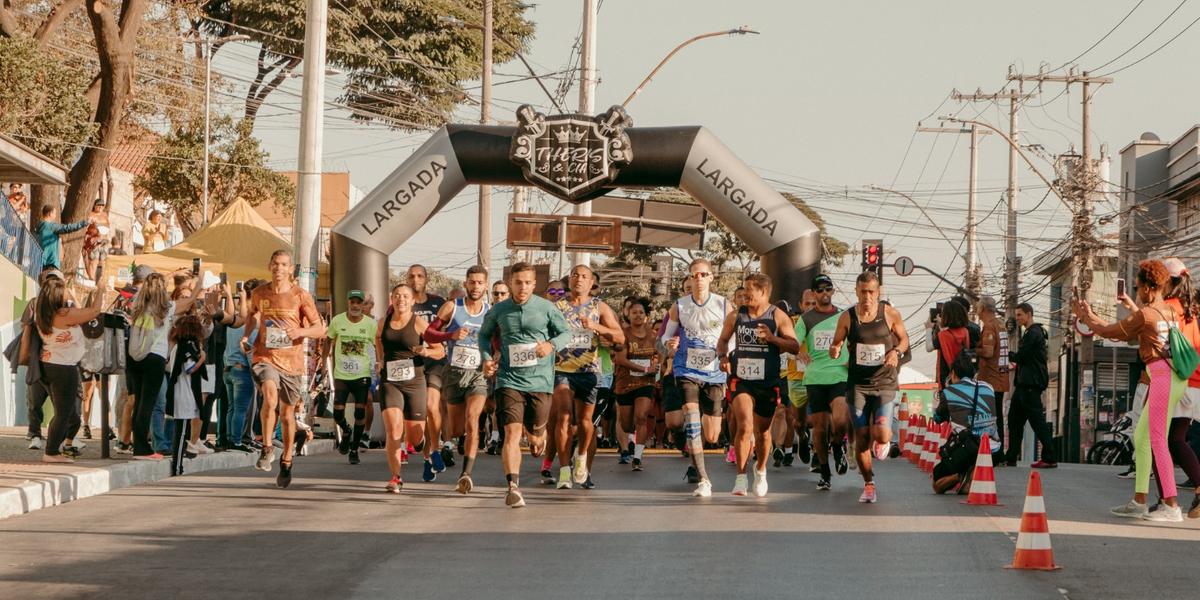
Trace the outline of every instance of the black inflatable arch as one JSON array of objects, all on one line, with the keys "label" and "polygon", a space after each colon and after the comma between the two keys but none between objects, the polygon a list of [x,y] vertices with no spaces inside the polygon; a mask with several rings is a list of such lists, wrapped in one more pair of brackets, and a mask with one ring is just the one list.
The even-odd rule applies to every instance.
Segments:
[{"label": "black inflatable arch", "polygon": [[[631,127],[627,129],[633,159],[620,170],[610,187],[677,187],[694,198],[761,257],[762,270],[773,280],[773,299],[784,298],[794,305],[818,271],[822,248],[818,229],[800,211],[766,183],[704,127]],[[387,296],[389,256],[468,184],[529,185],[520,168],[509,159],[515,126],[447,125],[439,130],[334,226],[331,233],[333,290],[336,310],[343,311],[347,290],[359,289],[372,293],[381,307]],[[464,239],[473,239],[473,232],[463,229]]]}]

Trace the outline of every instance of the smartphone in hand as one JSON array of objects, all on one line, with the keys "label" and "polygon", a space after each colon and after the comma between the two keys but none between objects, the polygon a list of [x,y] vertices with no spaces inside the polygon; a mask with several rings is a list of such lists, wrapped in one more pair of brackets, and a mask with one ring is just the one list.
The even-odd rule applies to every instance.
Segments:
[{"label": "smartphone in hand", "polygon": [[200,258],[193,258],[192,263],[192,274],[197,277],[200,274],[201,260]]},{"label": "smartphone in hand", "polygon": [[1126,289],[1126,280],[1123,278],[1118,278],[1116,281],[1116,291],[1117,299],[1119,300],[1127,294]]}]

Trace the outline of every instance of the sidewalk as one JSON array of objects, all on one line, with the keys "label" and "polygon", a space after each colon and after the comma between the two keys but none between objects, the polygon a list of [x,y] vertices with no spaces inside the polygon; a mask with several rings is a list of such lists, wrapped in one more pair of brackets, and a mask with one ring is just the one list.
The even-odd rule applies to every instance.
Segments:
[{"label": "sidewalk", "polygon": [[[135,461],[128,455],[113,453],[110,460],[99,459],[100,439],[88,440],[81,457],[73,464],[50,464],[41,462],[42,451],[28,449],[23,427],[0,428],[0,519],[18,515],[131,486],[164,479],[170,476],[169,461]],[[184,462],[185,475],[208,471],[253,467],[258,454],[228,451],[196,457]],[[308,444],[308,454],[333,451],[333,440],[319,439]]]}]

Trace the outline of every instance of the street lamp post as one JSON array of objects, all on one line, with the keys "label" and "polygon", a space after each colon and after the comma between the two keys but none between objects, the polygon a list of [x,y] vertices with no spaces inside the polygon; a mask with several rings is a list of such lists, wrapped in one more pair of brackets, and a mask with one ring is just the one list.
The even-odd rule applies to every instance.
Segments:
[{"label": "street lamp post", "polygon": [[626,107],[637,96],[642,92],[659,70],[681,50],[685,47],[695,42],[703,39],[725,35],[735,35],[758,34],[760,32],[750,29],[750,26],[742,26],[738,28],[712,32],[695,36],[681,43],[677,46],[661,60],[658,64],[642,81],[638,86],[625,100],[621,106]]},{"label": "street lamp post", "polygon": [[249,40],[251,36],[239,34],[217,38],[189,39],[185,37],[184,42],[202,44],[202,51],[204,56],[205,70],[204,127],[203,177],[202,184],[202,212],[201,225],[207,224],[209,208],[210,150],[210,108],[211,86],[211,64],[212,44],[220,43]]}]

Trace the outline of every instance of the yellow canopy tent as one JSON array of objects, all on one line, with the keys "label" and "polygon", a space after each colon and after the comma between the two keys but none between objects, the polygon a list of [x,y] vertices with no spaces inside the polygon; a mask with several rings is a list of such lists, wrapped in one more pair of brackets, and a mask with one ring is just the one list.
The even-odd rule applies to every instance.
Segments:
[{"label": "yellow canopy tent", "polygon": [[[255,278],[266,279],[270,277],[267,267],[271,254],[278,249],[292,250],[290,242],[284,238],[243,199],[238,199],[205,226],[178,244],[160,252],[128,256],[109,256],[106,262],[106,272],[117,274],[122,284],[130,277],[130,263],[149,266],[160,272],[166,273],[179,269],[190,269],[194,258],[201,258],[203,271],[208,270],[216,274],[225,271],[230,282]],[[321,263],[316,287],[318,297],[327,297],[329,293],[328,263]]]}]

